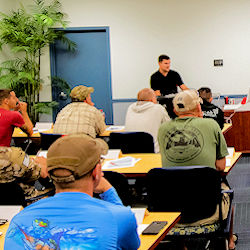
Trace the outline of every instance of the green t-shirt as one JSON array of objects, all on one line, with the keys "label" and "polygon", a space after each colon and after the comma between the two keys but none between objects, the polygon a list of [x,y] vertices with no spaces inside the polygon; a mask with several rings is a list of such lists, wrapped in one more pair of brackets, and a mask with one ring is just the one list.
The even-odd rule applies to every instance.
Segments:
[{"label": "green t-shirt", "polygon": [[195,117],[186,117],[182,118],[176,118],[169,122],[162,124],[159,130],[158,138],[162,160],[162,167],[171,166],[194,166],[192,165],[208,166],[214,168],[216,160],[224,157],[228,154],[226,142],[219,126],[213,119],[206,119]]}]

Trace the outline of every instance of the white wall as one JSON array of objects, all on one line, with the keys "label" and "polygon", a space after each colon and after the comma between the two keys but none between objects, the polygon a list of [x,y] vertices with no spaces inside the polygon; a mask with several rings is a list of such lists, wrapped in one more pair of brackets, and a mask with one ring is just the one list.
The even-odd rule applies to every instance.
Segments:
[{"label": "white wall", "polygon": [[[250,0],[222,0],[218,1],[214,0],[207,1],[193,0],[186,1],[182,0],[108,0],[104,1],[98,0],[61,0],[65,12],[69,15],[70,27],[105,26],[110,26],[110,32],[113,98],[134,98],[138,90],[149,85],[149,77],[157,68],[157,58],[160,53],[167,53],[172,59],[172,68],[177,70],[181,75],[184,81],[189,87],[198,88],[202,85],[210,86],[214,92],[218,92],[222,94],[246,94],[250,84],[250,11]],[[224,67],[213,67],[213,59],[224,59]]]},{"label": "white wall", "polygon": [[[167,53],[172,58],[172,69],[178,70],[187,86],[194,88],[198,88],[202,85],[210,86],[214,92],[218,92],[222,94],[246,94],[250,85],[250,7],[250,0],[222,0],[218,1],[182,0],[108,0],[61,0],[64,10],[68,15],[70,22],[70,27],[109,26],[110,30],[111,59],[113,99],[126,98],[135,98],[138,90],[149,85],[149,77],[158,68],[157,61],[158,54]],[[50,74],[48,53],[44,58],[42,71],[45,78]],[[224,67],[213,67],[213,59],[224,59]],[[5,10],[12,6],[11,1],[5,1],[1,0],[0,8],[4,2]],[[50,97],[49,88],[45,88],[44,97]],[[22,0],[26,4],[30,4],[32,0]],[[18,1],[13,2],[18,6]]]}]

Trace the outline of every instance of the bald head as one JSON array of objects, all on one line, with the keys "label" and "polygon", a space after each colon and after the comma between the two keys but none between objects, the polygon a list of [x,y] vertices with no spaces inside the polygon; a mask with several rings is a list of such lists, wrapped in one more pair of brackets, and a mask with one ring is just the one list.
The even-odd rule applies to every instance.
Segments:
[{"label": "bald head", "polygon": [[137,100],[140,101],[150,101],[156,103],[156,96],[154,90],[150,88],[145,88],[141,90],[140,90],[137,95]]}]

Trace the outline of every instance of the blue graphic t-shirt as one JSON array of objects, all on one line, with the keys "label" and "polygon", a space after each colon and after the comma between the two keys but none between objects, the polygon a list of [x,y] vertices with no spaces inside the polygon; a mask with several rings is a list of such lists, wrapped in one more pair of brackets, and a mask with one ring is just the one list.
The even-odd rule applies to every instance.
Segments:
[{"label": "blue graphic t-shirt", "polygon": [[12,220],[6,235],[4,248],[5,250],[16,249],[33,249],[63,250],[70,249],[138,249],[140,242],[137,232],[137,227],[134,215],[129,208],[123,206],[114,188],[113,187],[100,196],[104,200],[95,199],[84,193],[70,192],[59,193],[52,197],[41,200],[27,207],[15,216]]}]

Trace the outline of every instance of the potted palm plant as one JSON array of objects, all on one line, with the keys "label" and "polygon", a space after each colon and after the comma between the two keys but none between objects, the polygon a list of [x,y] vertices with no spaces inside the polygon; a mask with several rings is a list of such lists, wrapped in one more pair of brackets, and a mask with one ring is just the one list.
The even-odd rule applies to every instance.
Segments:
[{"label": "potted palm plant", "polygon": [[64,32],[53,29],[54,27],[58,26],[66,28],[67,23],[65,20],[65,14],[61,12],[61,4],[58,0],[54,0],[48,5],[45,4],[45,0],[34,0],[34,4],[30,7],[28,12],[22,5],[19,9],[8,14],[0,13],[0,49],[4,49],[6,45],[11,47],[11,50],[14,55],[14,59],[7,60],[1,64],[0,71],[0,88],[10,88],[14,90],[18,96],[21,96],[28,104],[28,112],[33,122],[39,121],[39,113],[47,113],[51,111],[51,107],[55,106],[55,102],[41,103],[39,95],[43,82],[44,82],[40,75],[41,63],[41,56],[45,48],[49,48],[47,47],[56,40],[60,40],[65,43],[66,43],[69,50],[74,51],[76,45],[64,35]]}]

